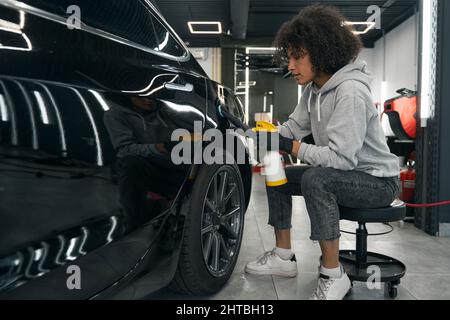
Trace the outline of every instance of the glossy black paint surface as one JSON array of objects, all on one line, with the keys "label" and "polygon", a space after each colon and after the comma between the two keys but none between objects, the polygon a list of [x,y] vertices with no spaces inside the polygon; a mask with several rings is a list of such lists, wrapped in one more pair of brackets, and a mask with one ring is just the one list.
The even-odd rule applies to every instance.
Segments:
[{"label": "glossy black paint surface", "polygon": [[[21,1],[0,1],[0,294],[0,298],[94,298],[111,297],[120,289],[138,284],[129,297],[122,291],[123,298],[137,298],[169,284],[176,269],[190,187],[194,180],[193,166],[172,164],[169,153],[152,154],[148,159],[156,169],[143,206],[144,216],[131,216],[121,203],[120,167],[105,116],[115,106],[135,112],[144,109],[147,126],[144,144],[160,146],[170,141],[172,130],[182,128],[192,132],[194,121],[201,121],[204,129],[217,127],[224,131],[228,125],[217,114],[219,85],[210,80],[155,10],[145,1],[129,0],[99,1],[93,6],[91,1],[27,0]],[[183,52],[183,56],[171,57],[160,53],[165,50],[163,43],[153,48],[123,38],[127,30],[119,37],[109,36],[95,25],[95,17],[105,17],[104,13],[121,6],[123,11],[106,22],[119,28],[130,24],[130,14],[135,13],[138,5],[141,18],[167,33],[166,45],[176,45],[171,52]],[[78,5],[90,21],[80,29],[69,29],[63,7],[68,3]],[[69,290],[67,284],[70,266],[79,266],[82,276],[81,290]],[[247,201],[249,196],[249,168],[244,166],[239,168],[244,176]],[[240,106],[228,106],[237,115],[243,115]],[[133,40],[139,41],[159,37],[154,34]],[[136,26],[138,32],[153,32]]]}]

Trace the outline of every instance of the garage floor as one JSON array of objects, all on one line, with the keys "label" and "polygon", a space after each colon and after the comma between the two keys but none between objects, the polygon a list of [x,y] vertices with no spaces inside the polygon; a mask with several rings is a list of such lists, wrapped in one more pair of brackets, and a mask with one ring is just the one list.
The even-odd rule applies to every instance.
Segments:
[{"label": "garage floor", "polygon": [[[248,300],[254,300],[279,299],[284,300],[307,299],[316,287],[318,261],[320,254],[319,245],[309,240],[310,230],[309,219],[302,197],[294,197],[293,228],[292,232],[293,246],[299,265],[299,274],[297,278],[289,279],[273,276],[252,276],[244,273],[245,264],[264,252],[273,248],[274,244],[273,229],[267,225],[268,215],[267,201],[263,177],[254,175],[251,203],[247,212],[246,217],[243,242],[238,262],[228,284],[217,294],[199,299]],[[450,239],[432,237],[419,230],[412,224],[406,223],[403,228],[399,228],[399,223],[394,223],[394,232],[388,235],[369,238],[369,250],[395,257],[404,263],[408,267],[407,274],[398,290],[398,300],[421,299],[450,299]],[[355,283],[355,287],[348,299],[360,300],[377,299],[387,299],[383,290],[369,290],[364,283]],[[148,299],[192,299],[192,297],[176,294],[164,289],[149,296]],[[343,234],[341,240],[341,249],[353,249],[355,244],[353,235]],[[368,226],[369,233],[388,231],[387,226],[377,224]],[[340,229],[352,232],[356,229],[356,223],[342,221]]]}]

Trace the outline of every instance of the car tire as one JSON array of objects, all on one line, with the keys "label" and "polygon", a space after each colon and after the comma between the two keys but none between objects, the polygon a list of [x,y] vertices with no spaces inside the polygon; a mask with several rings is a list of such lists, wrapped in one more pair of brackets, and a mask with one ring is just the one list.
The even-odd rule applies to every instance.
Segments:
[{"label": "car tire", "polygon": [[238,166],[234,165],[205,165],[200,168],[192,189],[190,209],[187,215],[182,246],[177,271],[170,287],[179,292],[191,295],[208,295],[218,292],[229,279],[233,271],[239,254],[244,226],[245,204],[244,188]]}]

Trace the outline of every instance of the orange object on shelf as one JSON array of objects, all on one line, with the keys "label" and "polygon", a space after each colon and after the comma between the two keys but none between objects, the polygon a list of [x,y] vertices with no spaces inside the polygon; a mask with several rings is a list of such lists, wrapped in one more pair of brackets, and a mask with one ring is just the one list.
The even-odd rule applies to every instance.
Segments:
[{"label": "orange object on shelf", "polygon": [[384,112],[389,118],[392,129],[398,138],[407,140],[411,139],[415,140],[417,135],[417,99],[416,92],[405,89],[401,89],[397,91],[401,96],[386,101],[384,105]]}]

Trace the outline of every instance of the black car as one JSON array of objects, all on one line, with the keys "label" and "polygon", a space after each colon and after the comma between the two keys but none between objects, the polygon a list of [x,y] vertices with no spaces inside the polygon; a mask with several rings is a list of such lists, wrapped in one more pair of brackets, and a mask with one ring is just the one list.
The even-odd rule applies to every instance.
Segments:
[{"label": "black car", "polygon": [[[214,128],[246,148],[245,140],[227,130],[234,127],[223,115],[219,108],[239,119],[243,119],[242,105],[232,92],[209,79],[184,44],[149,0],[0,0],[0,299],[47,299],[140,298],[168,285],[187,294],[200,295],[217,292],[228,280],[234,268],[241,244],[245,212],[250,199],[251,173],[247,152],[244,163],[219,164],[189,163],[175,164],[169,155],[175,143],[171,136],[175,129],[184,129],[194,137],[195,122],[200,123],[202,132]],[[202,141],[201,148],[206,148],[208,142]]]}]

